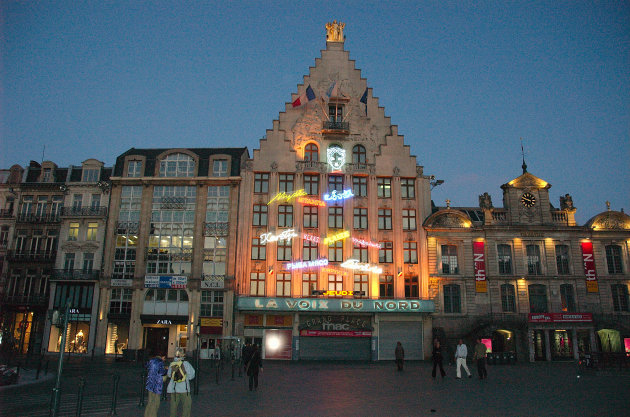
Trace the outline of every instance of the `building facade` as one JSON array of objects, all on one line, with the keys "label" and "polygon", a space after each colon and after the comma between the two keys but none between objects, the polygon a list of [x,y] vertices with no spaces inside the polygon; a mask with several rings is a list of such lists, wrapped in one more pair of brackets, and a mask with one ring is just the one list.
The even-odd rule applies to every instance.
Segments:
[{"label": "building facade", "polygon": [[101,292],[95,350],[97,354],[125,354],[134,356],[138,353],[173,355],[177,346],[190,350],[201,349],[202,358],[210,355],[221,339],[232,335],[231,315],[234,275],[241,163],[250,157],[244,148],[148,149],[131,149],[117,158],[112,177],[109,216],[106,232]]},{"label": "building facade", "polygon": [[503,207],[494,207],[488,192],[479,197],[479,207],[436,207],[433,214],[424,221],[428,246],[429,291],[436,304],[433,320],[435,336],[454,346],[460,337],[472,343],[479,336],[493,353],[514,353],[520,361],[577,359],[581,353],[596,351],[622,352],[630,349],[630,314],[628,306],[630,225],[630,217],[622,212],[608,211],[596,216],[583,226],[576,225],[572,197],[567,194],[560,197],[560,209],[551,204],[549,192],[551,184],[529,173],[523,162],[523,174],[503,185]]},{"label": "building facade", "polygon": [[246,164],[242,174],[237,270],[236,333],[248,342],[262,344],[264,357],[270,359],[392,359],[397,340],[403,341],[408,359],[422,359],[430,355],[433,301],[429,300],[425,233],[420,223],[431,214],[430,177],[425,175],[395,126],[391,123],[344,48],[343,24],[335,22],[328,25],[326,46],[293,97]]}]

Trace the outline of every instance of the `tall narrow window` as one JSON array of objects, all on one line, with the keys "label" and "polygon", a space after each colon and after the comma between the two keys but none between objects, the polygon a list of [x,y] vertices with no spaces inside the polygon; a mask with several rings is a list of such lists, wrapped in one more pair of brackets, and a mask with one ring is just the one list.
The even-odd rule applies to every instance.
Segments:
[{"label": "tall narrow window", "polygon": [[74,212],[77,212],[81,210],[82,204],[83,196],[80,194],[75,194],[73,195],[72,208]]},{"label": "tall narrow window", "polygon": [[304,206],[303,211],[303,228],[318,228],[318,206]]},{"label": "tall narrow window", "polygon": [[265,274],[261,272],[251,272],[250,275],[250,295],[255,296],[265,296]]},{"label": "tall narrow window", "polygon": [[269,173],[255,173],[254,180],[254,192],[257,193],[268,193],[269,187]]},{"label": "tall narrow window", "polygon": [[613,311],[618,312],[626,312],[630,311],[629,306],[628,289],[627,285],[623,284],[611,284],[611,290],[613,301]]},{"label": "tall narrow window", "polygon": [[128,161],[127,170],[127,177],[141,177],[142,175],[141,170],[142,166],[142,162],[141,161],[137,161],[131,160],[132,161]]},{"label": "tall narrow window", "polygon": [[365,164],[366,162],[366,158],[367,154],[366,149],[363,145],[355,145],[352,150],[352,162],[356,164]]},{"label": "tall narrow window", "polygon": [[367,182],[368,178],[367,177],[359,176],[354,176],[353,179],[353,193],[355,197],[362,197],[367,196]]},{"label": "tall narrow window", "polygon": [[443,289],[444,295],[444,313],[461,313],[461,303],[460,286],[456,284],[450,284],[448,285],[444,285]]},{"label": "tall narrow window", "polygon": [[227,177],[228,175],[228,160],[226,159],[219,159],[213,161],[213,176],[218,177]]},{"label": "tall narrow window", "polygon": [[251,259],[254,260],[265,260],[266,258],[266,244],[261,244],[259,238],[252,238],[251,255]]},{"label": "tall narrow window", "polygon": [[289,205],[279,205],[278,208],[278,227],[293,227],[293,206]]},{"label": "tall narrow window", "polygon": [[354,229],[368,229],[368,208],[354,208],[353,210],[354,214],[353,219],[353,223]]},{"label": "tall narrow window", "polygon": [[404,231],[416,230],[416,210],[414,209],[403,209],[402,212],[402,227]]},{"label": "tall narrow window", "polygon": [[576,307],[574,294],[573,285],[569,284],[561,284],[560,287],[561,309],[564,312],[577,312]]},{"label": "tall narrow window", "polygon": [[328,225],[329,229],[339,229],[343,228],[343,207],[328,207]]},{"label": "tall narrow window", "polygon": [[276,297],[291,297],[291,273],[278,273],[276,281]]},{"label": "tall narrow window", "polygon": [[317,277],[317,273],[303,273],[302,276],[302,297],[311,297],[313,290],[318,289]]},{"label": "tall narrow window", "polygon": [[315,174],[316,175],[306,174],[305,174],[303,178],[304,178],[304,186],[305,192],[309,195],[319,195],[319,175]]},{"label": "tall narrow window", "polygon": [[381,275],[379,278],[379,298],[392,298],[394,295],[394,284],[393,275]]},{"label": "tall narrow window", "polygon": [[71,222],[69,225],[68,240],[70,241],[74,241],[78,240],[79,230],[79,223],[77,222]]},{"label": "tall narrow window", "polygon": [[548,311],[547,295],[546,290],[546,286],[541,284],[533,284],[529,286],[529,291],[530,313],[543,313]]},{"label": "tall narrow window", "polygon": [[384,242],[380,242],[379,257],[379,263],[392,263],[393,261],[393,242],[389,241],[382,241]]},{"label": "tall narrow window", "polygon": [[557,273],[560,275],[569,275],[569,247],[566,245],[556,245],[555,247],[556,255]]},{"label": "tall narrow window", "polygon": [[343,176],[339,175],[330,175],[328,179],[328,192],[332,194],[332,191],[337,191],[335,192],[339,193],[343,192],[344,178]]},{"label": "tall narrow window", "polygon": [[354,285],[353,290],[356,292],[363,292],[363,296],[361,297],[368,297],[369,295],[369,287],[368,274],[354,274]]},{"label": "tall narrow window", "polygon": [[292,174],[280,174],[278,175],[279,185],[279,192],[284,192],[289,193],[293,192],[294,186],[294,175]]},{"label": "tall narrow window", "polygon": [[408,263],[415,264],[418,262],[417,242],[413,241],[409,241],[407,242],[403,242],[403,257],[404,263]]},{"label": "tall narrow window", "polygon": [[357,259],[361,262],[365,263],[369,262],[368,253],[368,248],[364,246],[356,244],[354,244],[353,249],[353,259]]},{"label": "tall narrow window", "polygon": [[623,273],[622,267],[621,254],[621,247],[618,245],[608,245],[605,247],[608,272],[610,274],[619,274]]},{"label": "tall narrow window", "polygon": [[501,296],[502,310],[504,312],[516,312],[515,299],[515,292],[514,285],[510,284],[502,284],[500,288],[501,292]]},{"label": "tall narrow window", "polygon": [[441,245],[441,251],[442,273],[445,274],[459,274],[458,267],[457,246],[453,245]]},{"label": "tall narrow window", "polygon": [[408,298],[418,298],[419,296],[419,286],[418,277],[416,276],[405,276],[405,297]]},{"label": "tall narrow window", "polygon": [[528,275],[541,275],[542,273],[540,258],[540,247],[535,244],[531,244],[526,246],[527,260],[528,271]]},{"label": "tall narrow window", "polygon": [[90,207],[94,210],[98,210],[101,204],[101,194],[92,194],[91,199]]},{"label": "tall narrow window", "polygon": [[414,199],[415,197],[415,179],[411,178],[403,178],[399,181],[401,181],[401,197],[404,199]]},{"label": "tall narrow window", "polygon": [[498,244],[497,247],[497,251],[498,265],[499,273],[503,275],[508,275],[512,274],[512,260],[511,249],[510,245],[504,244]]},{"label": "tall narrow window", "polygon": [[303,240],[303,260],[308,260],[308,261],[317,259],[318,257],[318,244],[315,242],[308,240]]},{"label": "tall narrow window", "polygon": [[261,204],[257,204],[253,206],[253,220],[252,222],[253,226],[267,226],[267,216],[268,206]]},{"label": "tall narrow window", "polygon": [[305,161],[309,161],[318,162],[319,160],[318,150],[318,146],[314,143],[310,143],[306,145],[305,150],[304,159]]},{"label": "tall narrow window", "polygon": [[343,260],[343,242],[344,241],[340,240],[330,244],[328,248],[328,257],[330,262],[342,262]]},{"label": "tall narrow window", "polygon": [[82,269],[83,273],[90,273],[93,271],[94,263],[94,253],[83,253],[83,267]]},{"label": "tall narrow window", "polygon": [[96,222],[89,222],[88,224],[87,231],[86,240],[89,241],[97,241],[98,223]]},{"label": "tall narrow window", "polygon": [[68,272],[72,272],[74,270],[75,254],[76,253],[67,253],[65,254],[64,263],[64,271]]},{"label": "tall narrow window", "polygon": [[391,198],[391,178],[387,178],[381,177],[377,179],[377,194],[378,198]]},{"label": "tall narrow window", "polygon": [[278,240],[277,243],[277,261],[292,261],[292,240]]},{"label": "tall narrow window", "polygon": [[391,230],[392,228],[392,210],[390,209],[378,209],[378,229],[381,230]]}]

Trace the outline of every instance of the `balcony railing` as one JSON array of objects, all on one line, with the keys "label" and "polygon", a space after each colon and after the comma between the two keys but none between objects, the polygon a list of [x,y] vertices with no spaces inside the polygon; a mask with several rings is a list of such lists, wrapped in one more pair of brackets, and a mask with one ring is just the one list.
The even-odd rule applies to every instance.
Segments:
[{"label": "balcony railing", "polygon": [[345,165],[345,169],[346,173],[359,174],[369,174],[375,172],[375,164],[361,163],[349,163]]},{"label": "balcony railing", "polygon": [[107,215],[107,206],[100,206],[98,207],[79,207],[81,208],[73,207],[63,207],[61,215],[65,217],[103,217]]},{"label": "balcony railing", "polygon": [[35,214],[28,214],[20,213],[17,217],[17,222],[28,223],[56,223],[60,222],[60,216],[57,214],[45,214],[41,215]]},{"label": "balcony railing", "polygon": [[229,223],[225,222],[204,222],[204,236],[228,236],[229,230]]},{"label": "balcony railing", "polygon": [[5,294],[2,299],[3,304],[14,305],[40,305],[38,306],[46,305],[48,301],[48,295],[9,295]]},{"label": "balcony railing", "polygon": [[507,220],[507,211],[502,211],[495,209],[492,213],[492,220],[495,222],[499,223],[506,222]]},{"label": "balcony railing", "polygon": [[0,218],[12,218],[14,217],[13,210],[4,209],[0,209]]},{"label": "balcony railing", "polygon": [[82,281],[99,280],[100,276],[100,271],[69,270],[59,269],[55,269],[52,271],[51,280],[54,281],[75,280]]},{"label": "balcony railing", "polygon": [[56,251],[27,251],[9,250],[7,253],[7,258],[9,261],[24,262],[54,262],[56,255]]},{"label": "balcony railing", "polygon": [[349,122],[337,121],[325,121],[324,120],[322,129],[329,132],[336,133],[348,133],[349,131]]},{"label": "balcony railing", "polygon": [[552,211],[551,213],[553,222],[558,224],[567,225],[568,223],[568,217],[567,212],[563,211]]},{"label": "balcony railing", "polygon": [[315,172],[319,173],[322,172],[326,172],[327,166],[326,168],[326,163],[317,161],[297,161],[296,166],[296,170],[303,172]]}]

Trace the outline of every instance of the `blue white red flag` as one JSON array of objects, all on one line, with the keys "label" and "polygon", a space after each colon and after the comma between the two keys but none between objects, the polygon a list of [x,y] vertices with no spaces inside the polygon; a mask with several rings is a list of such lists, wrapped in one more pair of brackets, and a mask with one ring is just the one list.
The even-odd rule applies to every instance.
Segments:
[{"label": "blue white red flag", "polygon": [[292,106],[293,108],[302,106],[316,98],[315,94],[310,85],[308,85],[304,93],[297,98],[297,99],[292,102]]}]

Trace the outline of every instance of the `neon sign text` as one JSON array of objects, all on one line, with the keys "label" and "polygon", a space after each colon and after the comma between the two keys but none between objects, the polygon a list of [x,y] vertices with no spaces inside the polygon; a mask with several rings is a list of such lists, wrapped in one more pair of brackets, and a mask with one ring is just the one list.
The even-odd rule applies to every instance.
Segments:
[{"label": "neon sign text", "polygon": [[338,191],[334,190],[329,194],[325,194],[324,196],[324,200],[327,201],[333,201],[346,199],[354,196],[354,195],[350,189],[346,189],[348,190],[344,190],[341,194],[336,192]]},{"label": "neon sign text", "polygon": [[362,239],[354,238],[353,236],[352,240],[354,244],[365,247],[374,247],[380,249],[382,248],[382,245],[379,243],[368,241]]},{"label": "neon sign text", "polygon": [[320,200],[315,199],[308,197],[300,197],[296,200],[300,203],[308,205],[320,206],[325,207],[326,203]]},{"label": "neon sign text", "polygon": [[305,190],[302,189],[295,191],[292,193],[280,192],[277,194],[267,203],[268,205],[275,201],[284,202],[290,202],[295,199],[299,197],[306,196],[307,194]]},{"label": "neon sign text", "polygon": [[320,237],[304,233],[303,234],[303,239],[306,240],[311,241],[316,243],[320,243]]},{"label": "neon sign text", "polygon": [[271,232],[262,234],[260,236],[260,243],[265,244],[269,242],[274,242],[280,240],[289,240],[294,237],[298,236],[294,229],[288,229],[276,235],[272,234]]},{"label": "neon sign text", "polygon": [[342,290],[344,291],[338,290],[313,290],[312,295],[335,296],[344,296],[348,295],[353,296],[365,296],[365,291],[355,291],[349,290],[351,291]]},{"label": "neon sign text", "polygon": [[328,259],[324,258],[311,261],[299,261],[286,264],[286,270],[303,269],[312,268],[324,266],[328,265]]},{"label": "neon sign text", "polygon": [[356,259],[348,259],[347,261],[343,262],[340,266],[344,268],[363,271],[368,272],[382,273],[382,268],[376,265],[372,265],[368,263],[361,263]]},{"label": "neon sign text", "polygon": [[349,272],[345,271],[339,270],[335,268],[327,267],[325,267],[321,269],[323,270],[323,271],[336,274],[343,275],[345,275]]},{"label": "neon sign text", "polygon": [[343,232],[338,233],[325,238],[323,241],[324,244],[330,244],[339,240],[345,239],[349,237],[351,232],[347,231],[343,231]]}]

